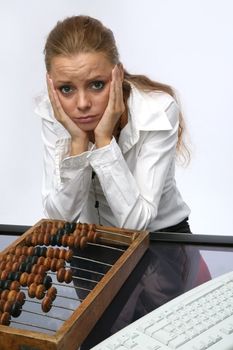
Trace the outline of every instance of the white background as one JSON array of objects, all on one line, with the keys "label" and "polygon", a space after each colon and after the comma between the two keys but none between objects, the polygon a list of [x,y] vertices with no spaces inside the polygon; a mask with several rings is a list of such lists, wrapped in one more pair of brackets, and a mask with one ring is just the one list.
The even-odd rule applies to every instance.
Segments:
[{"label": "white background", "polygon": [[179,94],[188,128],[192,145],[192,160],[188,168],[177,168],[177,181],[184,198],[192,210],[190,221],[193,233],[232,235],[233,218],[232,211],[233,185],[232,155],[233,145],[232,91],[233,79],[233,4],[231,0],[84,0],[42,0],[38,1],[24,0],[5,0],[0,3],[0,99],[1,103],[0,114],[1,127],[0,148],[0,224],[32,225],[43,217],[41,202],[42,150],[40,132],[40,121],[34,113],[34,99],[45,87],[45,73],[43,51],[46,36],[58,20],[71,15],[87,14],[98,18],[115,33],[122,62],[131,73],[147,74],[153,79],[170,84],[175,87]]}]

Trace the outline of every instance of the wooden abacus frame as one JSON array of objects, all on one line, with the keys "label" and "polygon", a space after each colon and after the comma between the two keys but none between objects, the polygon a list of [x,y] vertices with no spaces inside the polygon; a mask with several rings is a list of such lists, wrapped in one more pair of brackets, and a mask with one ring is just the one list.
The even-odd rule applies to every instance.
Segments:
[{"label": "wooden abacus frame", "polygon": [[[19,329],[8,326],[0,325],[0,346],[1,350],[7,350],[11,349],[18,350],[62,350],[66,349],[73,350],[77,350],[89,333],[119,290],[147,249],[149,245],[149,233],[146,231],[140,231],[123,229],[111,227],[97,226],[96,228],[102,231],[99,235],[99,241],[106,245],[109,244],[108,240],[115,241],[115,245],[123,245],[128,247],[125,251],[82,302],[67,320],[61,326],[54,335],[45,334],[41,332]],[[23,245],[27,237],[33,234],[34,230],[44,222],[49,220],[42,219],[0,253],[0,257],[14,247]]]}]

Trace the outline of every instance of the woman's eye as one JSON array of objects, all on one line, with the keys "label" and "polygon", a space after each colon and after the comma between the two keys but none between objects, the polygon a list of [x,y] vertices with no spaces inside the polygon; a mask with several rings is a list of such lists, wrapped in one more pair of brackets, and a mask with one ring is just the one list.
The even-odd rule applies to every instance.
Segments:
[{"label": "woman's eye", "polygon": [[95,81],[91,83],[91,88],[95,90],[100,90],[104,88],[105,84],[103,81]]},{"label": "woman's eye", "polygon": [[73,91],[72,87],[68,85],[63,85],[65,86],[61,86],[59,89],[61,93],[65,95],[66,94],[68,94],[72,92]]}]

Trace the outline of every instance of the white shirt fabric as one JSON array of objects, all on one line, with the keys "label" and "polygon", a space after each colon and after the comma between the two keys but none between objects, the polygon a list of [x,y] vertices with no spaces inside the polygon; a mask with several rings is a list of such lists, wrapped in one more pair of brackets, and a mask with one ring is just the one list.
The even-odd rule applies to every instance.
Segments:
[{"label": "white shirt fabric", "polygon": [[[44,146],[44,167],[42,193],[44,211],[47,218],[92,223],[99,223],[95,201],[99,201],[99,211],[102,225],[109,226],[123,227],[133,229],[154,231],[177,224],[189,215],[190,210],[183,200],[176,186],[175,177],[175,159],[176,145],[178,137],[179,111],[178,105],[170,95],[162,92],[144,92],[131,85],[131,91],[128,103],[128,123],[121,131],[118,144],[114,137],[110,144],[102,148],[96,149],[94,145],[90,143],[88,151],[78,156],[69,156],[70,144],[70,136],[63,126],[55,119],[48,96],[45,94],[36,108],[36,112],[42,119],[42,135]],[[97,174],[92,181],[92,170]],[[92,186],[95,180],[95,192]]]}]

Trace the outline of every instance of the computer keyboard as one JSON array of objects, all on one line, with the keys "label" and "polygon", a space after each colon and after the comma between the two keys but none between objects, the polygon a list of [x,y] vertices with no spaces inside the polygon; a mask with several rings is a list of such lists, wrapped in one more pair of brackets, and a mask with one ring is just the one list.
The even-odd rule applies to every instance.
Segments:
[{"label": "computer keyboard", "polygon": [[111,336],[99,344],[92,348],[92,350],[124,350],[128,349],[139,350],[170,350],[174,349],[183,350],[202,350],[206,349],[215,350],[233,350],[233,271],[228,273],[224,274],[188,291],[163,305],[137,320]]}]

